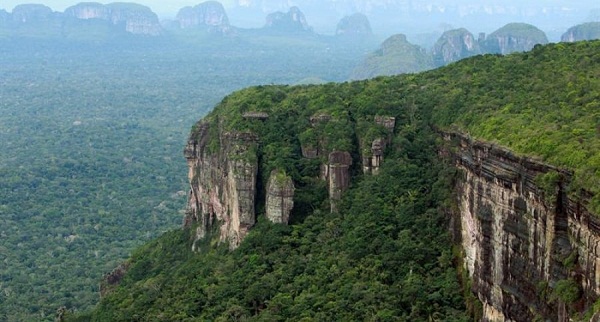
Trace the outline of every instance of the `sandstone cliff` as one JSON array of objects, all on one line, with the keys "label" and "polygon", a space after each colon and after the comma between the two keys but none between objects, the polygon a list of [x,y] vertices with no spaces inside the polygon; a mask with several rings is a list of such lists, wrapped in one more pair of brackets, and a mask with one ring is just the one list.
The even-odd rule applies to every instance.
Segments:
[{"label": "sandstone cliff", "polygon": [[180,9],[177,15],[176,20],[178,21],[180,28],[184,29],[193,28],[204,28],[212,32],[218,32],[225,33],[231,30],[228,17],[222,3],[215,1],[207,1],[192,7],[190,6]]},{"label": "sandstone cliff", "polygon": [[68,17],[74,18],[82,20],[95,19],[101,20],[113,25],[118,26],[128,33],[135,34],[153,36],[159,36],[162,32],[162,28],[155,13],[149,8],[145,6],[133,3],[113,3],[105,5],[99,3],[90,2],[86,3],[80,3],[66,9],[64,14]]},{"label": "sandstone cliff", "polygon": [[272,223],[282,223],[286,224],[289,222],[290,216],[294,203],[293,199],[294,197],[294,185],[291,177],[287,175],[281,170],[273,170],[270,175],[266,191],[266,202],[265,206],[266,216]]},{"label": "sandstone cliff", "polygon": [[515,52],[530,51],[536,44],[547,44],[548,40],[544,32],[534,26],[523,23],[510,23],[490,34],[485,40],[483,44],[483,50],[488,53],[492,53],[507,54]]},{"label": "sandstone cliff", "polygon": [[484,305],[484,319],[490,321],[529,321],[539,318],[550,321],[567,321],[572,313],[589,307],[597,300],[600,290],[600,219],[586,211],[586,193],[575,198],[567,194],[566,187],[571,177],[570,172],[530,159],[516,156],[509,151],[490,144],[476,141],[459,134],[444,134],[445,139],[450,142],[452,158],[461,175],[456,184],[458,211],[456,219],[458,227],[456,235],[463,247],[465,255],[465,265],[472,280],[473,290]]},{"label": "sandstone cliff", "polygon": [[[197,222],[196,241],[204,238],[212,227],[219,224],[220,242],[228,242],[231,248],[236,248],[255,223],[255,206],[257,171],[258,167],[256,153],[257,136],[252,133],[242,133],[214,131],[211,127],[217,125],[206,123],[199,124],[199,128],[196,138],[190,140],[185,150],[185,155],[189,168],[190,191],[188,201],[188,208],[185,220],[185,225],[190,226]],[[216,149],[208,144],[217,142],[220,148]],[[218,136],[212,138],[210,134]]]},{"label": "sandstone cliff", "polygon": [[578,41],[589,40],[600,39],[600,22],[589,22],[572,27],[567,30],[561,37],[561,41],[566,42],[573,42]]},{"label": "sandstone cliff", "polygon": [[352,36],[350,37],[365,36],[372,35],[372,31],[370,23],[368,19],[364,14],[357,13],[352,15],[343,17],[338,24],[336,28],[336,35],[341,36]]},{"label": "sandstone cliff", "polygon": [[307,22],[306,18],[303,12],[298,8],[298,7],[294,6],[289,9],[290,10],[286,13],[279,11],[270,14],[266,17],[266,21],[265,28],[269,30],[281,32],[302,32],[311,31],[311,29]]},{"label": "sandstone cliff", "polygon": [[475,55],[480,54],[481,50],[478,41],[468,30],[463,28],[459,29],[446,31],[438,40],[435,44],[433,50],[433,58],[435,66],[442,66],[455,61]]},{"label": "sandstone cliff", "polygon": [[[349,189],[352,177],[360,172],[361,164],[366,173],[376,174],[384,157],[384,151],[391,143],[395,125],[395,117],[378,115],[362,117],[355,121],[349,113],[341,110],[333,115],[321,111],[294,117],[294,124],[283,130],[280,122],[290,119],[286,109],[258,110],[247,105],[236,105],[232,103],[219,109],[195,126],[184,153],[188,162],[190,189],[184,225],[195,229],[195,241],[192,249],[198,250],[198,242],[209,236],[217,237],[218,241],[228,243],[231,248],[237,248],[260,215],[275,223],[287,224],[293,215],[294,207],[301,209],[321,207],[328,201],[330,212],[337,212],[339,203],[345,192]],[[313,196],[316,191],[321,191],[325,195],[309,202],[306,196]],[[358,158],[359,145],[364,145],[365,149]],[[233,98],[225,99],[226,104],[237,101]]]}]

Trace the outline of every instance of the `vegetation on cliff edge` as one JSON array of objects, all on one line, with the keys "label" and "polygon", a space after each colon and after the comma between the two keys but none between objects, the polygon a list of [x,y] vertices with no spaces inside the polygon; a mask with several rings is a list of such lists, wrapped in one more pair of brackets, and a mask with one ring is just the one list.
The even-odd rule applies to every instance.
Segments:
[{"label": "vegetation on cliff edge", "polygon": [[[189,243],[188,231],[173,232],[139,250],[131,259],[131,270],[116,291],[102,300],[96,311],[79,318],[97,320],[109,319],[118,320],[169,318],[188,320],[246,318],[256,320],[314,319],[321,320],[382,320],[464,319],[464,309],[445,229],[443,213],[450,185],[446,171],[437,160],[429,126],[458,130],[574,171],[575,179],[570,188],[574,196],[582,188],[593,194],[590,206],[597,214],[600,207],[600,90],[600,41],[537,46],[533,51],[505,56],[489,55],[470,58],[443,68],[421,74],[378,78],[370,81],[297,87],[279,86],[255,87],[231,94],[216,107],[207,120],[220,123],[226,131],[252,131],[259,135],[261,168],[266,173],[276,167],[284,169],[296,182],[309,184],[314,173],[303,173],[301,151],[302,137],[327,149],[349,151],[358,159],[361,122],[370,123],[376,115],[393,116],[397,120],[393,146],[387,150],[382,172],[376,176],[360,176],[355,161],[354,183],[344,198],[338,214],[328,214],[318,195],[307,196],[308,211],[291,226],[275,226],[261,220],[239,249],[230,253],[220,247],[214,248],[207,244],[201,254],[192,254],[185,248]],[[266,112],[270,117],[265,121],[242,118],[243,112]],[[330,116],[328,122],[311,122],[311,116]],[[300,135],[311,129],[316,133]]]}]

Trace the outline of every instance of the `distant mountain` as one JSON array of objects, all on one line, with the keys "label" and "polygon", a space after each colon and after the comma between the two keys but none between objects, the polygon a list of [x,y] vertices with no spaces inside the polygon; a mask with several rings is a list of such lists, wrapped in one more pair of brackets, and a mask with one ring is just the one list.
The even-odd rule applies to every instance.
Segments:
[{"label": "distant mountain", "polygon": [[398,32],[398,30],[406,30],[416,33],[415,28],[421,29],[428,28],[444,23],[480,31],[487,31],[492,30],[498,26],[514,21],[525,21],[545,29],[552,28],[565,29],[587,18],[590,12],[590,4],[583,1],[574,1],[562,0],[544,1],[492,0],[477,2],[470,0],[456,0],[449,4],[438,1],[428,0],[364,0],[360,1],[352,0],[305,0],[301,1],[277,0],[231,0],[226,2],[228,10],[232,13],[231,17],[242,20],[248,16],[255,17],[275,11],[284,11],[295,5],[300,6],[306,15],[310,17],[311,23],[318,32],[334,31],[336,20],[331,17],[343,17],[358,12],[366,15],[372,19],[371,24],[375,34]]},{"label": "distant mountain", "polygon": [[356,79],[371,78],[375,76],[417,72],[445,65],[474,55],[490,53],[497,54],[506,54],[531,50],[536,44],[547,44],[548,40],[544,32],[532,25],[521,23],[510,23],[494,32],[487,37],[482,33],[477,38],[465,28],[451,30],[444,32],[434,45],[430,53],[426,52],[423,48],[409,43],[404,35],[398,35],[388,38],[382,45],[381,49],[372,54],[356,69],[352,78]]},{"label": "distant mountain", "polygon": [[368,18],[363,14],[359,13],[355,13],[355,14],[342,18],[338,24],[336,30],[336,35],[341,36],[359,36],[372,35],[372,31],[370,23]]},{"label": "distant mountain", "polygon": [[531,50],[536,44],[548,44],[548,39],[544,32],[532,25],[523,23],[509,23],[488,36],[483,44],[483,51],[487,53],[493,53],[506,54],[515,52],[519,52]]},{"label": "distant mountain", "polygon": [[589,40],[600,39],[600,22],[589,22],[572,27],[568,29],[566,33],[561,36],[561,41],[566,42],[572,42],[576,41]]},{"label": "distant mountain", "polygon": [[430,55],[422,48],[409,42],[404,34],[397,34],[386,39],[379,50],[367,57],[364,62],[355,69],[351,78],[354,79],[366,79],[381,75],[392,75],[406,73],[413,73],[433,68],[433,63]]},{"label": "distant mountain", "polygon": [[132,34],[150,36],[158,36],[164,32],[155,13],[148,7],[133,3],[112,3],[107,5],[91,2],[77,4],[68,8],[64,12],[55,12],[50,7],[40,4],[26,4],[16,6],[11,13],[0,10],[0,26],[5,34],[16,36],[39,37],[71,38],[72,35],[84,36],[88,34],[92,37],[104,36],[121,32]]},{"label": "distant mountain", "polygon": [[444,32],[444,33],[435,44],[432,53],[435,66],[442,66],[455,61],[481,53],[481,49],[478,41],[471,32],[463,28],[452,30]]},{"label": "distant mountain", "polygon": [[22,24],[39,22],[48,21],[54,18],[56,15],[51,8],[41,4],[23,4],[15,7],[12,12],[12,20],[14,24]]},{"label": "distant mountain", "polygon": [[298,8],[298,7],[294,6],[289,9],[290,10],[286,13],[279,11],[269,14],[266,19],[265,29],[269,29],[274,31],[287,32],[302,32],[311,31],[311,29],[307,22],[306,18],[303,12]]},{"label": "distant mountain", "polygon": [[71,17],[83,20],[92,19],[99,19],[116,26],[120,26],[125,31],[132,34],[136,34],[152,36],[156,36],[162,34],[162,29],[157,16],[150,8],[139,4],[131,3],[113,3],[105,5],[99,3],[88,2],[84,3],[80,3],[65,10],[65,15]]},{"label": "distant mountain", "polygon": [[179,23],[179,27],[183,29],[196,28],[203,28],[208,30],[208,31],[225,33],[231,30],[231,26],[225,9],[221,3],[216,1],[207,1],[192,7],[190,6],[180,9],[177,15],[176,19]]}]

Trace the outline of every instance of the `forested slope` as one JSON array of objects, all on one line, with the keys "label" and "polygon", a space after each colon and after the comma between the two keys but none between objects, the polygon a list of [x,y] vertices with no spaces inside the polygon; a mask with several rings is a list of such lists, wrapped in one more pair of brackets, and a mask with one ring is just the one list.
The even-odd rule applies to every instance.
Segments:
[{"label": "forested slope", "polygon": [[[198,253],[190,252],[191,230],[174,231],[139,249],[128,262],[129,272],[112,293],[104,298],[95,311],[76,317],[81,320],[128,320],[135,319],[220,320],[249,318],[255,320],[315,319],[320,320],[424,320],[428,319],[467,320],[467,312],[476,316],[478,311],[471,300],[465,301],[459,282],[446,225],[447,213],[452,207],[450,196],[453,170],[441,162],[437,156],[435,128],[458,130],[574,171],[575,177],[568,192],[576,197],[584,189],[593,195],[589,207],[597,214],[599,206],[600,148],[599,109],[600,41],[540,46],[528,53],[476,56],[436,70],[414,75],[377,78],[369,81],[301,87],[271,86],[250,88],[227,96],[204,120],[222,131],[251,131],[261,139],[258,147],[259,179],[264,180],[271,169],[282,169],[293,178],[298,192],[290,226],[272,225],[261,216],[262,210],[258,204],[258,223],[238,249],[229,252],[225,245],[217,246],[215,234],[208,237]],[[302,146],[316,142],[329,151],[347,151],[353,156],[353,182],[336,212],[330,213],[325,190],[319,179],[319,160],[312,162],[302,156]],[[397,123],[379,175],[361,175],[360,160],[365,151],[361,143],[385,134],[373,121],[376,116],[394,117]],[[311,124],[311,116],[328,115],[331,121],[321,128]],[[265,121],[243,118],[244,112],[263,112],[269,115]],[[192,130],[191,137],[198,139],[198,126]],[[212,149],[219,149],[219,142],[214,141]]]},{"label": "forested slope", "polygon": [[267,83],[294,83],[308,78],[340,81],[346,79],[368,44],[350,47],[328,38],[306,37],[249,37],[225,38],[199,34],[179,39],[148,39],[131,36],[107,40],[88,35],[86,41],[20,38],[0,40],[0,227],[0,321],[53,321],[56,309],[62,305],[76,309],[90,308],[98,299],[98,281],[128,256],[134,248],[180,225],[186,194],[185,162],[180,153],[192,124],[231,91],[252,85]]}]

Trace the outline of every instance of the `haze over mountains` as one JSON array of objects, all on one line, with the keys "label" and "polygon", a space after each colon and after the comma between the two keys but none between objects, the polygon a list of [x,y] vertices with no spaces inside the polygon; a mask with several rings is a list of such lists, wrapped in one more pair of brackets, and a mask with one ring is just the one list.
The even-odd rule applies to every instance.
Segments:
[{"label": "haze over mountains", "polygon": [[[473,109],[473,116],[463,118],[470,124],[486,124],[480,133],[495,133],[499,115],[478,113],[492,106],[512,125],[504,138],[509,146],[519,132],[526,138],[537,137],[540,130],[548,131],[555,142],[569,136],[570,166],[589,158],[580,151],[600,151],[597,144],[582,150],[579,145],[598,142],[598,96],[595,76],[600,62],[597,43],[538,45],[600,38],[600,11],[593,2],[547,0],[531,3],[511,1],[455,2],[448,6],[439,1],[354,0],[294,1],[150,1],[106,3],[49,0],[43,4],[0,3],[0,125],[0,267],[0,321],[50,321],[60,305],[77,312],[96,304],[99,278],[125,260],[134,247],[180,225],[187,187],[185,165],[181,154],[188,128],[226,95],[244,87],[261,85],[223,102],[246,110],[229,124],[271,124],[274,146],[265,146],[262,156],[277,156],[267,166],[293,165],[301,184],[296,191],[294,222],[314,209],[326,198],[324,182],[312,180],[322,168],[312,159],[288,162],[302,154],[328,159],[326,146],[351,148],[354,158],[352,168],[360,173],[362,164],[373,174],[378,171],[386,145],[395,153],[420,153],[424,145],[414,131],[427,118],[430,105],[454,118],[463,114],[456,111],[463,105]],[[269,185],[270,169],[265,168],[261,187],[274,186],[272,196],[286,196],[290,191],[287,178],[274,171],[275,184]],[[377,135],[388,134],[380,125],[391,116],[397,118],[398,150]],[[348,80],[416,72],[436,68],[472,56],[491,53],[429,72],[426,76],[409,75],[354,82]],[[305,127],[282,142],[279,129],[292,130],[296,125]],[[311,99],[284,84],[322,84],[326,86],[299,86]],[[574,106],[591,115],[572,122],[578,113],[563,108]],[[424,190],[417,185],[405,192],[409,200]],[[307,144],[291,151],[285,145],[298,139]],[[331,165],[349,161],[344,155],[333,154]],[[390,193],[391,182],[372,185]],[[358,254],[367,248],[349,239]],[[516,130],[533,123],[537,125],[528,133]],[[531,115],[529,109],[551,107],[551,114],[542,109]],[[370,246],[373,238],[360,238],[360,242]],[[144,285],[155,291],[156,279]],[[335,134],[325,141],[319,132]],[[531,54],[499,55],[532,50]],[[330,109],[332,118],[317,112]],[[354,127],[364,140],[355,140]],[[392,184],[408,182],[404,176]],[[544,146],[527,139],[526,144]],[[529,236],[542,236],[535,229]],[[523,117],[511,117],[521,111]]]},{"label": "haze over mountains", "polygon": [[[449,4],[440,1],[424,0],[373,0],[355,1],[345,0],[339,1],[327,0],[323,1],[309,0],[286,1],[280,0],[224,0],[220,2],[226,10],[233,25],[245,28],[259,28],[264,26],[266,16],[278,11],[285,13],[292,7],[298,7],[306,16],[308,24],[317,32],[325,34],[334,34],[339,19],[357,13],[362,13],[370,19],[375,34],[386,36],[400,32],[410,35],[444,31],[450,29],[462,27],[478,32],[490,32],[510,22],[523,22],[535,25],[548,33],[551,40],[558,40],[565,29],[577,24],[597,19],[600,11],[600,6],[591,1],[567,1],[563,0],[528,2],[510,0],[477,2],[468,0],[453,1]],[[171,1],[167,3],[148,0],[136,1],[152,9],[160,20],[173,20],[182,7],[199,5],[200,1]],[[45,1],[44,3],[55,11],[63,11],[76,3],[67,1]],[[0,7],[9,12],[22,1],[3,1]]]}]

